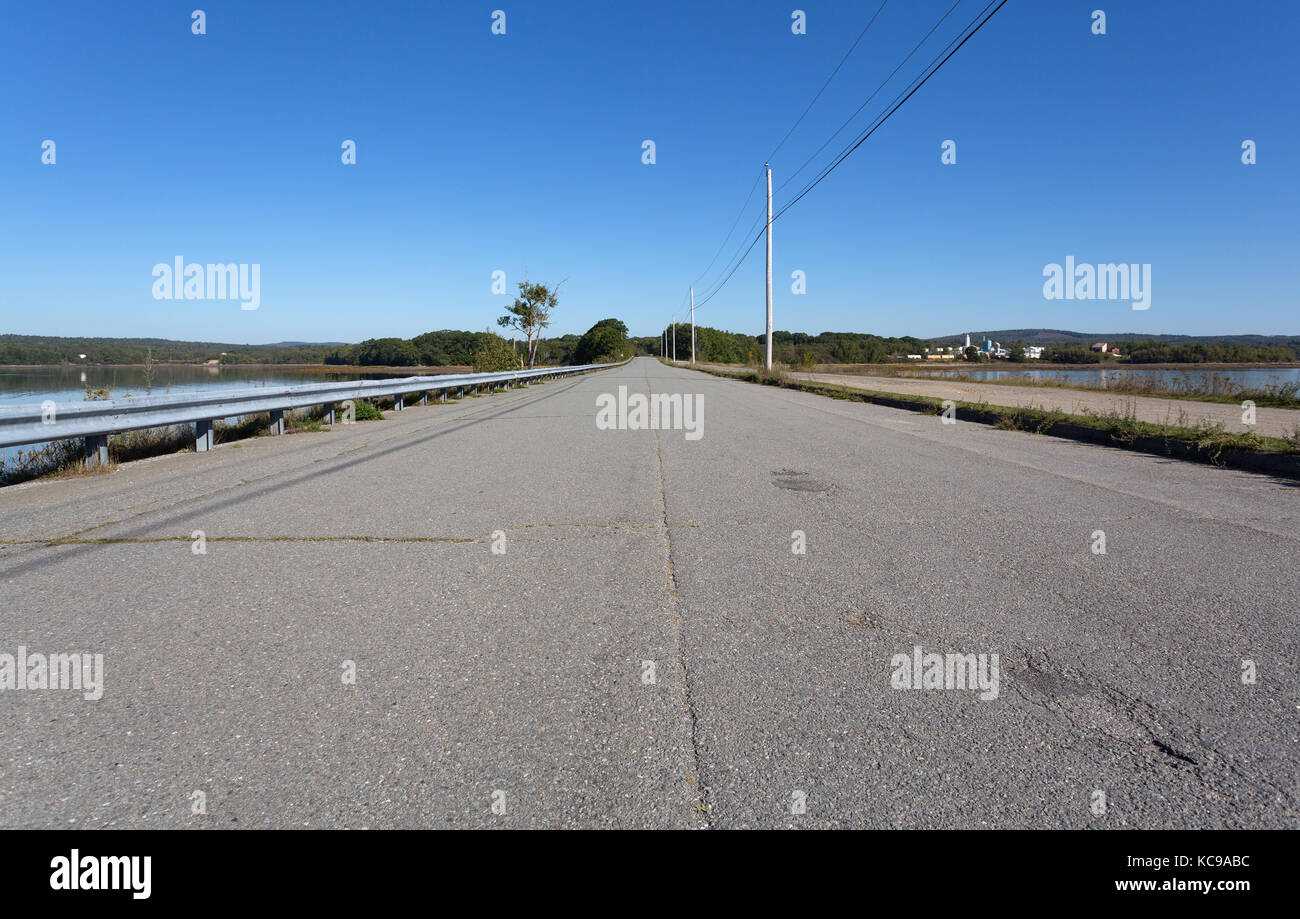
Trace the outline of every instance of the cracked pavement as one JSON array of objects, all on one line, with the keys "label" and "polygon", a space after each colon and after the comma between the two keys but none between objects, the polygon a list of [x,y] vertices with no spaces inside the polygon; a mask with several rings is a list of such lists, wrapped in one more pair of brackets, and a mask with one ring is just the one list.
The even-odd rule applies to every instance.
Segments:
[{"label": "cracked pavement", "polygon": [[[638,359],[623,368],[458,402],[407,408],[384,419],[127,464],[108,474],[0,489],[0,651],[103,653],[106,689],[97,703],[65,690],[0,691],[0,827],[1295,827],[1300,824],[1299,490],[1283,480],[914,414],[748,384]],[[704,395],[704,438],[688,442],[681,431],[597,430],[595,397],[618,389]],[[892,689],[892,657],[923,652],[999,655],[1000,693],[987,702],[968,689]],[[191,813],[193,791],[205,792],[207,814]],[[1243,661],[1254,662],[1256,683],[1242,683]],[[795,530],[804,533],[806,555],[792,553]],[[342,681],[345,661],[355,662],[356,684]],[[1100,529],[1107,553],[1091,551]]]}]

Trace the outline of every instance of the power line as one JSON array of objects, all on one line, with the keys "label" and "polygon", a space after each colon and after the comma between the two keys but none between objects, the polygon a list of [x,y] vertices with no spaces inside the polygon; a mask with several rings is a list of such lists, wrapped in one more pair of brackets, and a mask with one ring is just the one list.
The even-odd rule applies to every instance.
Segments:
[{"label": "power line", "polygon": [[[852,122],[865,107],[914,55],[917,51],[947,19],[963,0],[956,0],[944,15],[940,18],[886,78],[858,108],[818,149],[814,154],[810,157],[775,190],[779,192],[816,158],[844,129],[848,124]],[[697,308],[701,306],[724,286],[757,242],[758,237],[751,241],[748,248],[744,248],[744,255],[740,256],[741,248],[745,246],[743,239],[753,232],[760,224],[764,222],[765,214],[760,214],[758,218],[752,223],[742,239],[741,244],[727,264],[731,264],[739,255],[741,262],[735,265],[720,285],[716,286],[697,304]],[[759,231],[760,238],[763,231]]]},{"label": "power line", "polygon": [[770,162],[802,121],[821,96],[865,35],[874,23],[887,4],[888,0],[883,0],[880,6],[845,54],[809,104],[771,153],[766,159]]},{"label": "power line", "polygon": [[777,188],[778,192],[786,186],[814,160],[862,111],[942,25],[963,1],[956,0],[946,12],[917,43],[907,55],[864,101],[816,151]]},{"label": "power line", "polygon": [[[983,19],[961,38],[954,46],[950,43],[950,49],[933,68],[922,78],[898,101],[866,131],[813,181],[773,216],[773,221],[796,203],[832,172],[845,159],[859,147],[905,103],[971,38],[1003,7],[1008,0],[990,0],[989,4],[975,18],[985,15]],[[995,2],[997,6],[984,15]]]},{"label": "power line", "polygon": [[[881,4],[810,102],[805,108],[766,160],[771,162],[776,152],[780,150],[822,95],[875,22],[889,1],[882,0]],[[710,271],[735,231],[752,198],[754,193],[763,177],[763,171],[759,175],[751,187],[743,205],[722,243],[709,264],[690,284],[695,285]]]},{"label": "power line", "polygon": [[709,272],[734,232],[763,176],[761,170],[750,190],[741,209],[726,236],[708,266],[691,282],[692,286]]},{"label": "power line", "polygon": [[[807,194],[832,172],[845,159],[859,147],[890,117],[936,73],[956,52],[963,45],[995,14],[1008,0],[991,0],[984,9],[967,25],[966,29],[950,42],[946,54],[942,52],[933,59],[928,72],[924,72],[924,76],[913,80],[913,84],[910,90],[905,89],[888,110],[877,118],[858,138],[853,144],[846,149],[812,181],[805,186],[796,196],[773,215],[773,222]],[[739,268],[757,243],[763,236],[762,230],[754,238],[744,252],[721,281],[704,297],[695,303],[697,310],[715,296],[726,284]],[[949,16],[956,5],[955,3],[935,27],[936,28]],[[915,52],[916,48],[908,55],[909,59]],[[994,2],[998,5],[989,12],[989,8],[994,6]],[[927,40],[934,29],[926,35]],[[926,39],[922,39],[922,45]]]}]

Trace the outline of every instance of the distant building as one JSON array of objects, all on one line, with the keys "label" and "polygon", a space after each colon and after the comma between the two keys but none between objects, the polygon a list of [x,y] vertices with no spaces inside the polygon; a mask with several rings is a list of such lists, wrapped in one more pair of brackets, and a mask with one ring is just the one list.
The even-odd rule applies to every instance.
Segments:
[{"label": "distant building", "polygon": [[1045,350],[1045,347],[1035,346],[1026,346],[1024,350],[1026,359],[1041,359]]},{"label": "distant building", "polygon": [[1108,344],[1104,342],[1095,343],[1091,346],[1090,350],[1104,352],[1102,353],[1108,352]]}]

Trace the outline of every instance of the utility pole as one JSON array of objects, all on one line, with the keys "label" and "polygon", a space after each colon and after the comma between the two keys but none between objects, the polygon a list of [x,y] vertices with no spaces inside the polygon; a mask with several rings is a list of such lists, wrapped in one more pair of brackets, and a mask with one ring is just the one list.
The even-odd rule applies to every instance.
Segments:
[{"label": "utility pole", "polygon": [[691,363],[695,364],[695,334],[694,309],[693,286],[690,289],[691,319]]},{"label": "utility pole", "polygon": [[765,370],[772,371],[772,306],[773,300],[772,289],[772,184],[770,164],[765,163],[767,186],[766,260],[766,347]]},{"label": "utility pole", "polygon": [[672,318],[672,361],[676,363],[677,357],[676,357],[675,334],[675,314]]}]

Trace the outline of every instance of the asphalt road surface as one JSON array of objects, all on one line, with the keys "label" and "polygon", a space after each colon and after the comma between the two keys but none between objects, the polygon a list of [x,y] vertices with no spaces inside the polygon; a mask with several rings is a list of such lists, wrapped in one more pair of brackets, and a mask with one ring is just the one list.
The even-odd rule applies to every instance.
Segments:
[{"label": "asphalt road surface", "polygon": [[[0,825],[8,827],[1295,827],[1300,824],[1300,490],[1281,480],[733,381],[639,359],[621,368],[479,398],[394,412],[386,419],[129,464],[108,475],[37,483],[0,490],[0,652],[103,654],[103,698],[90,702],[75,688],[0,691]],[[627,390],[703,397],[703,431],[598,429],[597,398]],[[983,685],[954,670],[952,687],[897,688],[920,653],[986,656]]]}]

